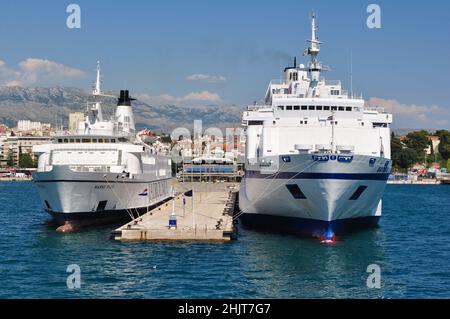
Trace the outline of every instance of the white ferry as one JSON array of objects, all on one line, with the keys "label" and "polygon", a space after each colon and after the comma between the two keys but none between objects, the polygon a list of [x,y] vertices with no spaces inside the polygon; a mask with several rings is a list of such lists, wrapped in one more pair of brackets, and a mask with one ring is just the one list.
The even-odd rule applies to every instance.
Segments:
[{"label": "white ferry", "polygon": [[100,68],[98,64],[96,82],[93,93],[95,99],[84,121],[79,123],[76,134],[56,136],[51,144],[35,145],[32,150],[39,155],[38,168],[33,177],[45,210],[62,226],[57,229],[61,231],[68,231],[80,226],[109,222],[116,220],[136,217],[158,203],[171,197],[171,159],[154,146],[144,143],[136,134],[130,95],[127,90],[120,91],[116,110],[111,119],[104,119],[99,98],[106,95],[101,92],[100,81]]},{"label": "white ferry", "polygon": [[312,36],[305,54],[311,56],[308,65],[295,65],[285,68],[285,81],[272,81],[267,88],[264,105],[251,105],[243,115],[243,122],[246,132],[246,172],[240,188],[239,203],[244,224],[257,226],[272,230],[320,237],[325,236],[329,241],[336,234],[377,224],[382,208],[382,195],[391,170],[390,149],[390,127],[392,116],[380,109],[365,109],[363,98],[354,96],[343,89],[340,81],[326,81],[320,74],[327,68],[318,61],[321,42],[316,38],[316,17],[312,16]]}]

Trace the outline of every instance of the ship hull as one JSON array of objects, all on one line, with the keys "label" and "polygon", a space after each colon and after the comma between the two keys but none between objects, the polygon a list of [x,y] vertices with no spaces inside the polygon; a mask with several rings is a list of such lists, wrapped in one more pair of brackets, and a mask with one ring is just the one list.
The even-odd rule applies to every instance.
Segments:
[{"label": "ship hull", "polygon": [[324,154],[300,154],[293,155],[265,157],[263,161],[246,166],[246,175],[241,184],[239,199],[239,203],[242,214],[242,222],[246,225],[281,232],[312,236],[321,236],[330,226],[336,234],[340,234],[377,225],[379,219],[381,215],[381,199],[391,167],[391,160],[383,158],[359,155],[343,156]]},{"label": "ship hull", "polygon": [[147,211],[170,197],[170,178],[155,178],[144,174],[130,178],[122,174],[93,172],[83,173],[73,172],[66,166],[55,166],[53,170],[48,172],[38,172],[33,174],[33,180],[36,186],[44,208],[58,225],[70,225],[74,227],[78,227],[110,223],[115,221],[130,220]]}]

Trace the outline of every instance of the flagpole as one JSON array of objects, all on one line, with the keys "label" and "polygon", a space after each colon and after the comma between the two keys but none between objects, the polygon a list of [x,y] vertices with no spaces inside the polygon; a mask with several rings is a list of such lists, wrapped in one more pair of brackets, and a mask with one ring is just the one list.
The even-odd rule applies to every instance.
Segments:
[{"label": "flagpole", "polygon": [[195,218],[194,203],[194,191],[192,188],[192,206],[193,222],[193,228],[195,231]]}]

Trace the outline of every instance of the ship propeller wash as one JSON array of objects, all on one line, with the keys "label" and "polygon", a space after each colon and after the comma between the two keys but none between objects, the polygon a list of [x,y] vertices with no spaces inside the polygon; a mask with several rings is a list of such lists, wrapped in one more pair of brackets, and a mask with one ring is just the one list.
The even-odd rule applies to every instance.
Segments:
[{"label": "ship propeller wash", "polygon": [[340,81],[327,81],[320,76],[327,68],[318,61],[320,46],[316,33],[316,17],[312,15],[312,35],[304,54],[311,56],[308,65],[297,65],[296,58],[293,65],[284,69],[285,81],[271,81],[268,87],[263,105],[251,105],[243,115],[246,136],[246,172],[240,188],[239,203],[243,223],[272,230],[331,239],[334,235],[361,228],[376,225],[381,214],[383,192],[391,169],[390,150],[390,127],[392,116],[380,109],[365,108],[363,98],[354,96],[343,89]]},{"label": "ship propeller wash", "polygon": [[105,119],[102,110],[101,97],[111,97],[101,92],[100,67],[98,63],[95,84],[92,94],[94,101],[89,107],[84,122],[79,122],[76,134],[56,135],[52,143],[33,146],[33,152],[39,155],[37,172],[32,175],[36,185],[44,208],[60,226],[58,230],[67,231],[77,227],[136,217],[150,208],[170,197],[171,159],[154,145],[145,144],[136,133],[131,101],[128,90],[121,90],[114,115],[109,119]]}]

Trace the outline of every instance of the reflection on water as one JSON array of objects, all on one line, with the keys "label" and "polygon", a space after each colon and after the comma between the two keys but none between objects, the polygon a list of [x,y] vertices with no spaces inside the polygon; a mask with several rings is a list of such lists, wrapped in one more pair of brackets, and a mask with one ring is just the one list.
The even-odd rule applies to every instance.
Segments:
[{"label": "reflection on water", "polygon": [[358,233],[351,234],[351,238],[340,237],[335,245],[323,245],[316,239],[302,239],[294,237],[262,233],[247,229],[243,229],[244,237],[250,237],[247,246],[248,252],[245,256],[245,262],[248,266],[243,274],[255,286],[255,290],[260,292],[262,297],[281,296],[279,297],[312,298],[382,297],[384,289],[370,289],[366,287],[367,271],[367,266],[374,263],[379,265],[383,270],[386,266],[384,249],[378,243],[383,235],[379,229],[374,229]]},{"label": "reflection on water", "polygon": [[[450,252],[448,215],[450,204],[442,198],[450,198],[450,187],[417,187],[409,185],[388,186],[384,200],[384,215],[378,228],[339,237],[336,245],[324,245],[317,240],[263,233],[240,227],[238,240],[230,243],[181,243],[117,242],[109,239],[110,232],[116,225],[88,229],[71,234],[56,233],[53,226],[47,223],[48,218],[41,208],[36,192],[31,183],[0,183],[0,192],[4,201],[0,208],[0,215],[3,225],[0,241],[0,297],[7,298],[177,298],[240,298],[401,298],[450,297],[450,273],[448,263]],[[68,290],[66,284],[68,264],[78,264],[81,269],[81,290]],[[381,289],[370,289],[366,287],[367,267],[370,263],[381,266]]]}]

